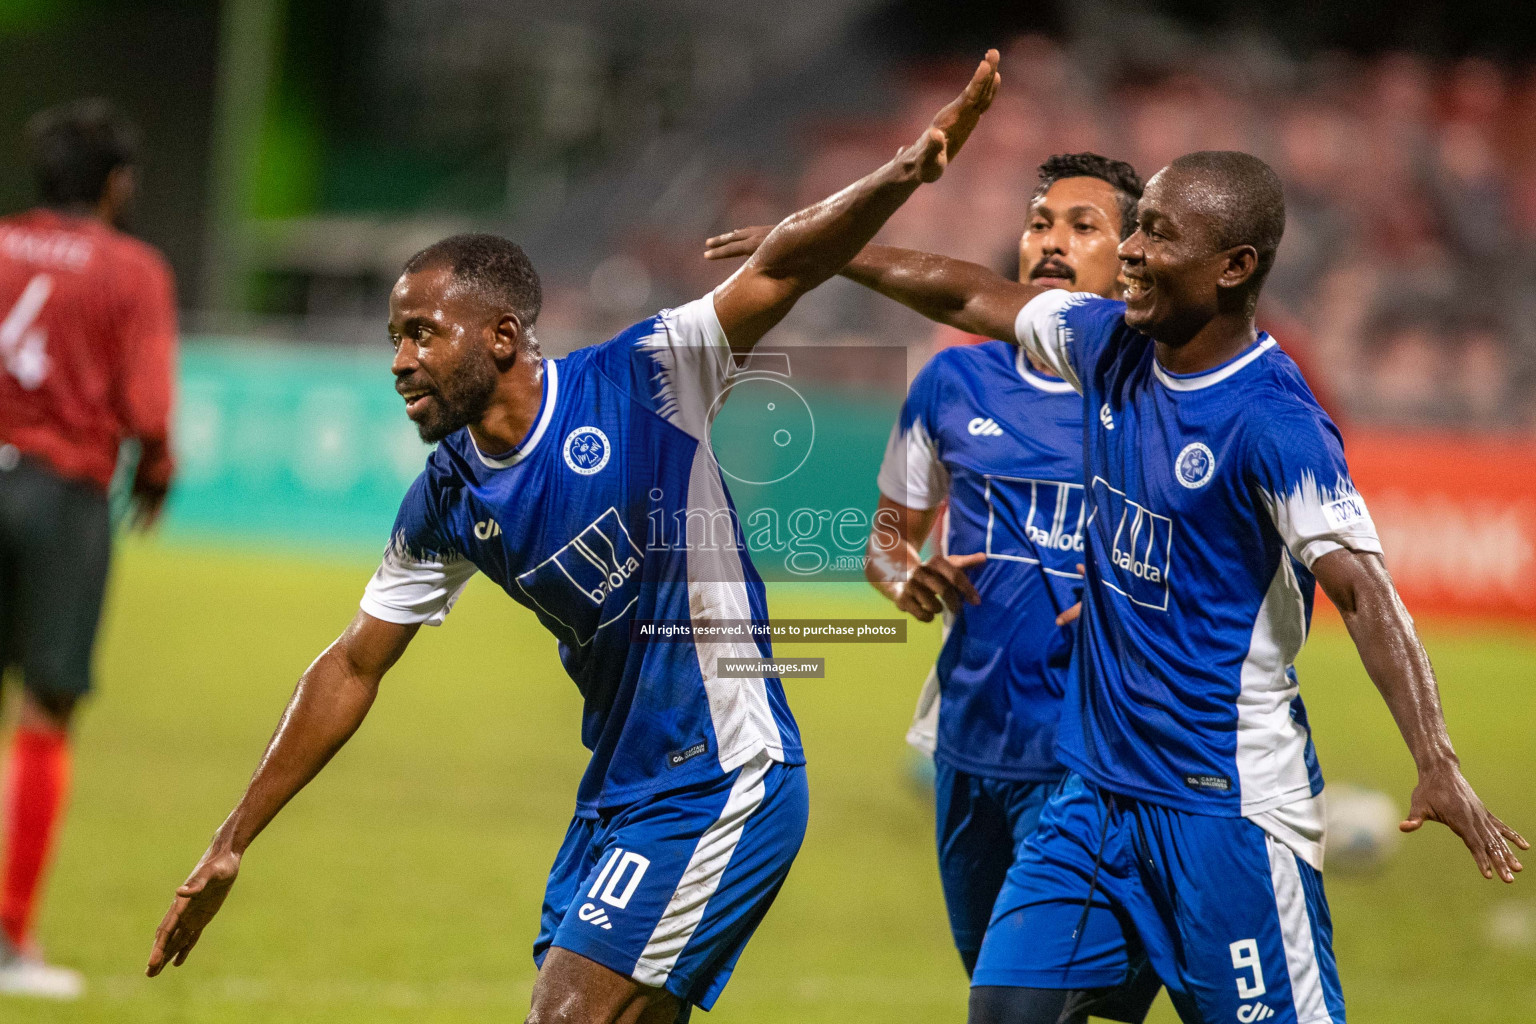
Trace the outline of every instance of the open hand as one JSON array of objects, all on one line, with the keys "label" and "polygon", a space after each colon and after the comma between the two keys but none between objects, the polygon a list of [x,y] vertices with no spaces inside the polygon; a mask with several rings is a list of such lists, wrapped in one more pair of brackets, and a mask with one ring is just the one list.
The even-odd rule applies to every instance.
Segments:
[{"label": "open hand", "polygon": [[[924,182],[936,181],[942,174],[948,163],[960,150],[995,97],[1001,79],[997,69],[1000,59],[998,50],[989,50],[962,93],[938,112],[917,142],[898,152],[896,159]],[[705,258],[714,260],[747,257],[754,253],[773,229],[774,225],[760,225],[738,229],[706,239]]]},{"label": "open hand", "polygon": [[240,859],[239,854],[226,850],[216,852],[211,848],[204,856],[185,883],[176,890],[176,897],[157,930],[153,947],[146,970],[147,977],[156,977],[168,963],[181,967],[197,943],[203,930],[220,909],[238,875]]},{"label": "open hand", "polygon": [[978,66],[962,93],[938,112],[918,141],[897,156],[900,161],[914,165],[915,172],[923,182],[936,181],[943,173],[948,163],[960,150],[993,100],[1000,85],[1000,75],[997,70],[1000,60],[999,52],[992,48]]},{"label": "open hand", "polygon": [[761,225],[737,229],[721,235],[706,239],[705,258],[715,260],[750,256],[758,248],[775,225]]},{"label": "open hand", "polygon": [[958,612],[962,601],[974,605],[981,604],[981,597],[964,570],[983,563],[987,557],[984,551],[960,556],[935,555],[914,569],[909,580],[902,583],[894,597],[896,608],[924,622],[929,622],[946,608],[952,613]]},{"label": "open hand", "polygon": [[998,70],[1000,55],[996,49],[989,49],[964,91],[935,115],[930,126],[944,133],[946,141],[945,157],[952,160],[977,126],[982,114],[989,108],[995,97],[1001,81]]},{"label": "open hand", "polygon": [[1455,765],[1422,774],[1413,793],[1408,817],[1399,825],[1402,832],[1415,832],[1427,821],[1438,821],[1447,826],[1462,839],[1472,854],[1483,877],[1492,879],[1496,873],[1506,884],[1514,881],[1514,873],[1521,871],[1523,866],[1512,849],[1529,850],[1529,842],[1489,811]]}]

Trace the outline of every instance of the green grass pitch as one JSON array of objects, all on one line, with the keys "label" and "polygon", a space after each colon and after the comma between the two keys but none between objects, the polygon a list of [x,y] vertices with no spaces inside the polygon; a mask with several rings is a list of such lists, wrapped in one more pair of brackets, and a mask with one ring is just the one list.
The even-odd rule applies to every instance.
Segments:
[{"label": "green grass pitch", "polygon": [[[442,629],[426,630],[392,675],[361,734],[253,847],[234,895],[187,965],[151,982],[140,975],[153,930],[170,896],[241,789],[298,674],[350,618],[371,565],[321,557],[229,554],[202,548],[133,543],[119,557],[99,662],[100,694],[82,720],[75,796],[40,933],[53,958],[87,972],[91,994],[72,1006],[0,1000],[0,1020],[137,1023],[521,1021],[533,976],[529,955],[545,876],[566,824],[586,752],[578,745],[578,697],[533,618],[478,580]],[[930,808],[908,781],[904,726],[937,642],[937,629],[916,628],[909,644],[798,646],[785,653],[826,654],[829,678],[788,684],[810,756],[811,826],[800,861],[709,1021],[746,1024],[963,1020],[965,981],[948,939],[932,849]],[[1536,874],[1509,888],[1482,880],[1457,842],[1438,826],[1409,839],[1384,873],[1368,878],[1329,877],[1351,1024],[1536,1020]],[[1446,627],[1427,631],[1467,772],[1498,812],[1535,834],[1536,644],[1528,634]],[[1337,625],[1321,626],[1300,667],[1325,769],[1332,779],[1383,788],[1405,803],[1413,773],[1390,720]],[[877,599],[851,587],[775,588],[771,606],[778,615],[882,615]],[[1164,1001],[1153,1020],[1175,1019]]]}]

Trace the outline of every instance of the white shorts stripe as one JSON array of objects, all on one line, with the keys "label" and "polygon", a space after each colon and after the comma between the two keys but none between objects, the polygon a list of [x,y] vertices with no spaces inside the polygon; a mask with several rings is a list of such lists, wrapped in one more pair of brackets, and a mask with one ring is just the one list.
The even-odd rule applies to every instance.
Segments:
[{"label": "white shorts stripe", "polygon": [[1296,855],[1287,847],[1270,836],[1266,837],[1273,886],[1297,1021],[1307,1024],[1333,1024],[1326,1005],[1305,891],[1300,874]]},{"label": "white shorts stripe", "polygon": [[774,762],[766,752],[761,752],[742,767],[718,819],[708,827],[700,838],[676,889],[637,962],[632,978],[641,984],[656,987],[664,985],[681,954],[701,922],[708,903],[715,893],[736,849],[748,820],[764,800],[766,773]]}]

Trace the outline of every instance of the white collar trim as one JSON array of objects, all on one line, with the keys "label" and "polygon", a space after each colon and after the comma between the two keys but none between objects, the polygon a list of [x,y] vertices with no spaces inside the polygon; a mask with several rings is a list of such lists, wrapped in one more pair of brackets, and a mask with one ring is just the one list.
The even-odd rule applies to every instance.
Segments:
[{"label": "white collar trim", "polygon": [[1023,380],[1040,391],[1052,394],[1062,394],[1075,393],[1076,389],[1066,380],[1043,377],[1031,369],[1023,346],[1016,346],[1016,367]]},{"label": "white collar trim", "polygon": [[1223,366],[1204,374],[1184,377],[1171,375],[1154,358],[1153,365],[1154,373],[1163,385],[1173,391],[1194,391],[1209,387],[1228,379],[1278,344],[1274,338],[1267,334],[1246,353]]},{"label": "white collar trim", "polygon": [[479,449],[472,436],[469,439],[472,448],[483,464],[494,469],[508,468],[517,464],[529,455],[537,446],[552,420],[557,398],[558,378],[556,362],[546,358],[542,364],[544,372],[543,408],[536,426],[524,445],[508,457],[500,459],[488,456]]}]

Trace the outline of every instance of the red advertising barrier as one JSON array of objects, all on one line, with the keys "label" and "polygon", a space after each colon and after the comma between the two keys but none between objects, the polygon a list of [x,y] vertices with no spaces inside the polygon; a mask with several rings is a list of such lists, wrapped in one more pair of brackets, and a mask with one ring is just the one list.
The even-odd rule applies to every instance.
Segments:
[{"label": "red advertising barrier", "polygon": [[1377,525],[1388,566],[1408,608],[1416,616],[1447,613],[1536,623],[1536,442],[1449,435],[1352,430],[1346,433],[1346,451],[1353,477]]}]

